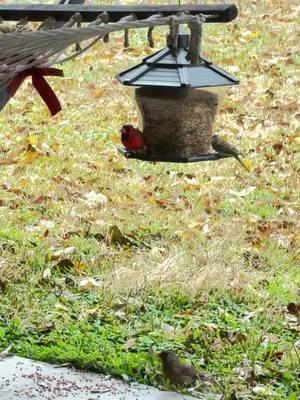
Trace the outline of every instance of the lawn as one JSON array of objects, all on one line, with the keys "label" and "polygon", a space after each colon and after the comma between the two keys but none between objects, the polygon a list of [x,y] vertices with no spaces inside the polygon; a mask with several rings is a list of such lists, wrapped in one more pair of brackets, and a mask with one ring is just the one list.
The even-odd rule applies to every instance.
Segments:
[{"label": "lawn", "polygon": [[125,123],[137,124],[137,114],[130,90],[114,79],[117,73],[139,62],[141,58],[165,46],[163,28],[155,30],[155,50],[147,47],[145,30],[131,32],[131,46],[124,50],[122,33],[113,34],[109,44],[100,43],[79,58],[63,65],[65,78],[48,78],[63,106],[63,111],[53,119],[28,81],[0,114],[0,162],[1,168],[0,199],[0,351],[10,345],[15,353],[21,356],[110,373],[128,379],[159,386],[175,388],[160,376],[160,364],[154,353],[159,350],[172,348],[184,359],[192,362],[199,371],[212,374],[219,385],[205,390],[224,394],[224,399],[300,399],[300,312],[289,303],[300,304],[299,199],[300,138],[299,87],[299,6],[297,1],[268,0],[264,1],[237,1],[240,12],[238,19],[228,24],[206,24],[202,52],[241,81],[241,85],[231,88],[217,121],[216,131],[241,149],[252,170],[248,175],[234,159],[195,164],[150,164],[126,159],[117,152],[120,126]]}]

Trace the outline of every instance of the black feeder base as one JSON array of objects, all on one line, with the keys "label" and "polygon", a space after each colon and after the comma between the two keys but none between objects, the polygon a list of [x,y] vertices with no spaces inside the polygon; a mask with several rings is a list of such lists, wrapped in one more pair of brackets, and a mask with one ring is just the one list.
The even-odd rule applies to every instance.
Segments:
[{"label": "black feeder base", "polygon": [[165,162],[184,163],[188,163],[206,161],[216,161],[223,158],[233,157],[230,155],[224,155],[216,153],[201,154],[198,156],[183,157],[157,156],[148,156],[141,153],[134,152],[127,150],[124,146],[118,147],[118,151],[122,154],[129,159],[135,159],[143,161],[156,162]]}]

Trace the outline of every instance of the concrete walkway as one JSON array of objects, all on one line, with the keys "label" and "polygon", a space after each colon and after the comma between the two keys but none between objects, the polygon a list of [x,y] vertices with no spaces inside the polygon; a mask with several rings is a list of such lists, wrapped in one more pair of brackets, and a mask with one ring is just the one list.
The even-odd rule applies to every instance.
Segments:
[{"label": "concrete walkway", "polygon": [[165,392],[149,386],[132,383],[129,384],[106,375],[82,371],[75,371],[66,367],[56,368],[52,365],[14,356],[0,361],[0,400],[94,400],[192,400],[196,398],[182,395],[174,392]]}]

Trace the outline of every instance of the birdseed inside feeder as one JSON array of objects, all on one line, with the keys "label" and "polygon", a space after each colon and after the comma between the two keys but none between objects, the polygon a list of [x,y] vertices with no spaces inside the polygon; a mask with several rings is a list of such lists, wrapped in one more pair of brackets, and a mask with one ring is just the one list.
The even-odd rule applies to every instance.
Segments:
[{"label": "birdseed inside feeder", "polygon": [[214,153],[211,147],[211,139],[214,132],[215,119],[225,96],[226,86],[237,85],[239,82],[206,58],[199,56],[199,47],[194,60],[189,61],[189,48],[190,38],[188,34],[180,32],[176,38],[176,49],[169,46],[154,54],[144,59],[142,63],[121,73],[116,77],[125,85],[136,86],[135,97],[139,110],[139,127],[143,132],[146,148],[146,152],[142,154],[128,151],[124,148],[119,149],[126,157],[152,161],[191,162],[196,161],[216,160],[225,156]]}]

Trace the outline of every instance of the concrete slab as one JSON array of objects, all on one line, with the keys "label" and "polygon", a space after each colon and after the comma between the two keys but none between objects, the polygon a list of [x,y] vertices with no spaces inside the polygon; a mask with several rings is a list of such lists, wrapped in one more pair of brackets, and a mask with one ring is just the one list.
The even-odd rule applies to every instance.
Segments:
[{"label": "concrete slab", "polygon": [[83,371],[75,371],[66,367],[58,368],[52,365],[19,357],[13,356],[0,361],[0,400],[75,400],[192,400],[196,397],[186,396],[173,392],[165,392],[149,386],[132,383],[129,384],[106,375]]}]

